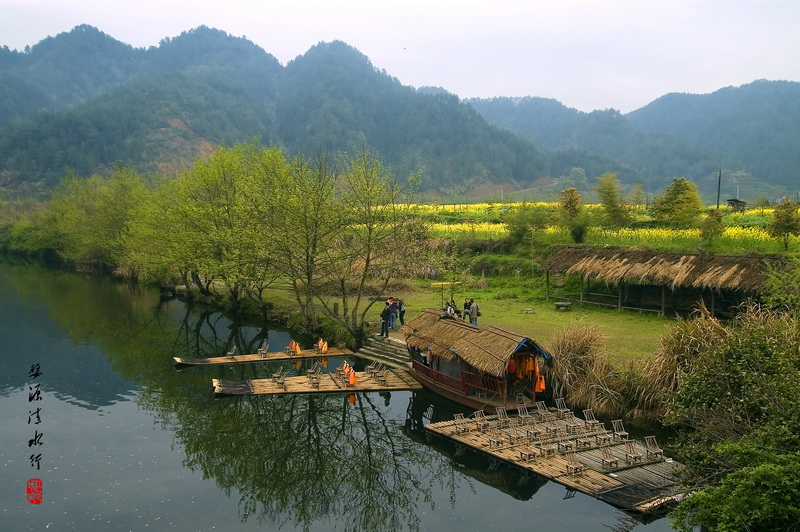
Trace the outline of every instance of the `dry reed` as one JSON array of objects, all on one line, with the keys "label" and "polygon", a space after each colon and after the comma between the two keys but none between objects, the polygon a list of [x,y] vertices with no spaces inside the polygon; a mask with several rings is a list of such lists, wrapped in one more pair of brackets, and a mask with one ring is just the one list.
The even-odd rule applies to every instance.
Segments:
[{"label": "dry reed", "polygon": [[697,364],[703,364],[702,356],[726,335],[725,329],[718,319],[714,318],[705,306],[701,305],[690,319],[679,319],[671,326],[669,331],[660,341],[654,358],[645,365],[643,376],[643,384],[636,409],[632,412],[633,416],[655,419],[663,419],[670,411],[668,400],[668,395],[678,389],[680,379]]},{"label": "dry reed", "polygon": [[608,362],[606,354],[606,338],[597,327],[577,324],[567,325],[555,333],[550,344],[550,351],[553,356],[553,362],[549,369],[549,387],[554,397],[564,397],[566,402],[574,408],[579,406],[592,409],[597,415],[618,415],[623,397],[615,388],[616,372]]}]

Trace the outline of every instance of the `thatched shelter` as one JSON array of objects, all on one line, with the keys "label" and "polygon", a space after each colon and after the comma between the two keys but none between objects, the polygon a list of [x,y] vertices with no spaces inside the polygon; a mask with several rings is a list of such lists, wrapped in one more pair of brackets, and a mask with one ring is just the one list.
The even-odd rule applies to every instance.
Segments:
[{"label": "thatched shelter", "polygon": [[762,256],[734,256],[703,254],[687,254],[669,253],[638,249],[567,247],[554,252],[541,266],[548,274],[548,297],[549,293],[549,277],[551,273],[582,276],[581,302],[584,302],[583,280],[591,279],[620,288],[617,306],[622,309],[623,287],[627,285],[654,285],[662,288],[661,314],[664,312],[664,289],[668,288],[673,291],[683,288],[710,291],[712,296],[732,290],[747,295],[757,295],[762,289],[770,270],[784,268],[786,263],[778,257]]},{"label": "thatched shelter", "polygon": [[450,361],[457,357],[478,370],[497,377],[504,376],[510,358],[517,353],[540,355],[549,360],[551,356],[531,338],[497,327],[479,327],[454,317],[443,311],[427,309],[407,322],[401,329],[409,346],[417,349],[421,352],[431,351],[433,355],[443,360]]}]

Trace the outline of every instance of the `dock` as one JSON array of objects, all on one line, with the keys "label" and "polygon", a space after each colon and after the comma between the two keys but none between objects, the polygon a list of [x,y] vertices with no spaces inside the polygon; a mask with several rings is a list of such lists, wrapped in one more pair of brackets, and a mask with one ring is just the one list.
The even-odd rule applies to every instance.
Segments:
[{"label": "dock", "polygon": [[282,352],[277,352],[261,354],[247,354],[235,356],[220,356],[205,358],[191,358],[173,357],[174,363],[181,366],[216,365],[223,365],[264,362],[294,360],[329,357],[340,357],[354,355],[353,351],[346,348],[332,347],[325,353],[320,353],[312,349],[310,349],[299,354]]},{"label": "dock", "polygon": [[249,380],[245,381],[227,381],[219,379],[212,379],[214,393],[218,395],[272,395],[295,394],[339,393],[412,390],[422,389],[422,385],[416,380],[408,370],[392,368],[385,371],[379,379],[373,372],[356,372],[356,383],[352,385],[347,384],[335,373],[323,373],[313,380],[307,376],[291,376]]},{"label": "dock", "polygon": [[642,513],[654,512],[679,500],[680,490],[673,480],[672,472],[681,465],[663,455],[661,449],[644,446],[627,437],[627,433],[616,433],[606,430],[602,423],[590,422],[562,412],[557,418],[544,419],[535,415],[523,418],[517,416],[466,418],[427,424],[426,431],[451,440],[457,444],[480,452],[509,463],[624,510]]}]

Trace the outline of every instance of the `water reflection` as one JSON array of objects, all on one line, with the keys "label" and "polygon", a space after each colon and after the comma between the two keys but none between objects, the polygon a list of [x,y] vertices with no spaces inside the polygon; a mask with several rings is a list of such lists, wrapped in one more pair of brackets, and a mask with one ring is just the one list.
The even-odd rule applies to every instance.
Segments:
[{"label": "water reflection", "polygon": [[[22,398],[30,361],[40,362],[45,371],[47,419],[44,454],[53,467],[42,473],[52,495],[47,519],[64,519],[72,529],[189,529],[232,528],[383,530],[521,528],[535,521],[552,529],[599,529],[600,520],[613,524],[615,511],[587,497],[563,502],[563,489],[509,465],[490,462],[480,455],[465,452],[444,441],[428,441],[422,427],[426,422],[449,418],[455,408],[426,393],[357,394],[352,405],[347,395],[305,395],[214,398],[210,379],[238,380],[270,376],[280,362],[191,368],[176,372],[171,357],[221,356],[234,344],[240,352],[253,352],[267,338],[273,351],[283,350],[290,335],[268,324],[238,322],[218,312],[160,299],[158,293],[101,279],[0,264],[0,332],[8,346],[0,356],[0,404],[7,413],[27,407]],[[10,414],[2,419],[11,445],[0,452],[11,478],[27,479],[27,425]],[[21,531],[35,515],[23,501],[3,517]],[[15,501],[15,485],[0,486],[2,496]],[[309,361],[285,367],[303,375]],[[65,404],[48,403],[51,397]]]},{"label": "water reflection", "polygon": [[347,528],[355,530],[416,529],[419,523],[418,506],[431,496],[431,487],[440,485],[447,464],[436,456],[417,453],[412,441],[402,437],[374,400],[377,395],[359,394],[353,407],[343,395],[228,398],[216,401],[214,407],[180,412],[178,434],[186,447],[187,465],[215,478],[219,486],[230,493],[233,487],[241,494],[239,504],[242,521],[253,518],[279,527],[289,523],[306,529],[319,520],[347,523]]},{"label": "water reflection", "polygon": [[[48,370],[45,389],[60,399],[80,407],[94,410],[130,399],[135,388],[132,382],[107,366],[105,353],[92,343],[96,329],[82,317],[85,307],[84,291],[80,286],[86,283],[70,274],[43,274],[46,270],[31,266],[12,268],[6,266],[0,269],[0,293],[19,296],[0,309],[2,319],[3,351],[8,355],[16,356],[16,360],[2,359],[5,370],[0,373],[0,396],[8,397],[13,391],[23,389],[27,383],[26,372],[19,371],[21,366],[11,367],[12,363],[21,361],[22,365],[37,363]],[[128,306],[126,298],[110,305],[110,309],[124,309]],[[65,328],[70,332],[66,339],[61,331]],[[41,333],[33,334],[26,332],[32,330]]]},{"label": "water reflection", "polygon": [[424,429],[424,425],[441,421],[452,420],[454,412],[463,412],[462,407],[425,390],[410,394],[406,420],[403,431],[409,438],[429,446],[448,458],[452,464],[459,472],[496,489],[519,500],[530,500],[538,490],[549,482],[546,478],[529,472],[500,460],[489,459],[449,440],[432,435]]}]

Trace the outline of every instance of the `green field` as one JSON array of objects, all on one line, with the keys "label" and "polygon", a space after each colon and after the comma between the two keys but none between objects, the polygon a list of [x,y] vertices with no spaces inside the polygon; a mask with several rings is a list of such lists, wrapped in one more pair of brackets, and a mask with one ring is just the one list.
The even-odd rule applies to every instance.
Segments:
[{"label": "green field", "polygon": [[[566,325],[577,323],[598,328],[607,337],[607,353],[609,361],[616,365],[625,365],[630,362],[650,358],[656,350],[659,340],[667,331],[669,325],[673,320],[653,314],[574,305],[570,311],[557,311],[552,300],[546,301],[539,297],[528,299],[495,299],[491,289],[454,292],[454,299],[460,307],[466,297],[473,297],[480,306],[482,315],[478,322],[481,326],[491,325],[507,329],[531,337],[547,349],[554,334]],[[406,293],[393,294],[404,299],[407,309],[406,316],[411,316],[425,308],[441,308],[442,292],[438,287],[425,288],[416,288]],[[381,310],[379,306],[374,306],[376,319]],[[526,308],[533,309],[531,314],[525,313]],[[443,298],[449,299],[449,289]]]}]

